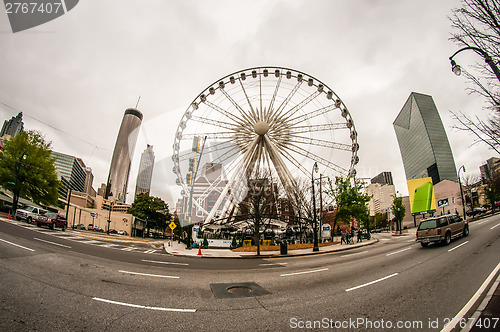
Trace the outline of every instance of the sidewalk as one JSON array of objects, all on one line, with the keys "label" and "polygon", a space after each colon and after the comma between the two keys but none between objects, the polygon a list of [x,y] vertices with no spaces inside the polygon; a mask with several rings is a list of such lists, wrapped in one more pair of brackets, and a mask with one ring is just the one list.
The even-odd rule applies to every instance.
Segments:
[{"label": "sidewalk", "polygon": [[189,257],[197,257],[204,258],[202,257],[217,258],[260,258],[283,257],[300,256],[313,255],[354,249],[377,243],[378,239],[372,239],[350,245],[338,244],[320,247],[318,252],[313,252],[311,248],[306,249],[288,250],[288,255],[281,255],[279,250],[275,251],[261,251],[261,255],[257,257],[256,252],[234,252],[229,249],[201,249],[201,255],[198,255],[198,248],[190,249],[186,249],[185,244],[174,241],[173,242],[167,241],[164,245],[165,251],[171,255]]}]

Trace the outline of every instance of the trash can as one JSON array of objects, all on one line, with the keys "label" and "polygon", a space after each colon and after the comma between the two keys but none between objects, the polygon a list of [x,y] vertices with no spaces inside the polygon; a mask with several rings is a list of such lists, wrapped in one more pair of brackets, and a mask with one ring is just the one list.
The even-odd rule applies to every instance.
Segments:
[{"label": "trash can", "polygon": [[287,255],[287,243],[284,241],[280,243],[280,254],[283,255]]}]

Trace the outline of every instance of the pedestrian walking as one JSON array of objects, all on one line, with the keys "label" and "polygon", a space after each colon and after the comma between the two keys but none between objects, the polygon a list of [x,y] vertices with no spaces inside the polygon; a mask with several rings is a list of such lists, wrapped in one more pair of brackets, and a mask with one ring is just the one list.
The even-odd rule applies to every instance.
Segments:
[{"label": "pedestrian walking", "polygon": [[357,242],[362,242],[361,234],[362,235],[361,229],[358,229],[357,236]]},{"label": "pedestrian walking", "polygon": [[348,244],[346,238],[346,232],[344,231],[342,231],[341,236],[341,244],[346,243],[344,244]]}]

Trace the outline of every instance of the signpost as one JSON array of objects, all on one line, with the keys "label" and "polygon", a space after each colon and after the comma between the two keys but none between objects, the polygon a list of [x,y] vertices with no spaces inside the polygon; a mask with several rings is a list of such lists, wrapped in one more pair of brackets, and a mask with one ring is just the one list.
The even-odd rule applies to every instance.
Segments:
[{"label": "signpost", "polygon": [[99,215],[97,213],[93,212],[91,212],[90,215],[92,218],[93,219],[92,224],[92,230],[94,230],[94,222],[95,218]]},{"label": "signpost", "polygon": [[443,216],[445,213],[445,207],[448,206],[449,206],[449,202],[448,198],[446,198],[444,199],[438,200],[437,206],[438,208],[442,207],[443,209]]},{"label": "signpost", "polygon": [[173,220],[168,226],[169,226],[169,227],[172,231],[172,236],[170,240],[170,245],[172,244],[173,234],[174,229],[177,227],[177,226]]}]

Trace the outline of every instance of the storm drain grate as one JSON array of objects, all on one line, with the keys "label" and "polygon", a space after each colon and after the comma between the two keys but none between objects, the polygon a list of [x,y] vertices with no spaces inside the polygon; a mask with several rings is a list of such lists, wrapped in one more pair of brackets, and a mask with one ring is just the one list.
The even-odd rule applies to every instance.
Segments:
[{"label": "storm drain grate", "polygon": [[220,283],[210,284],[211,289],[213,293],[216,298],[232,298],[253,297],[266,295],[271,293],[267,291],[264,288],[253,282],[248,282],[246,283]]}]

